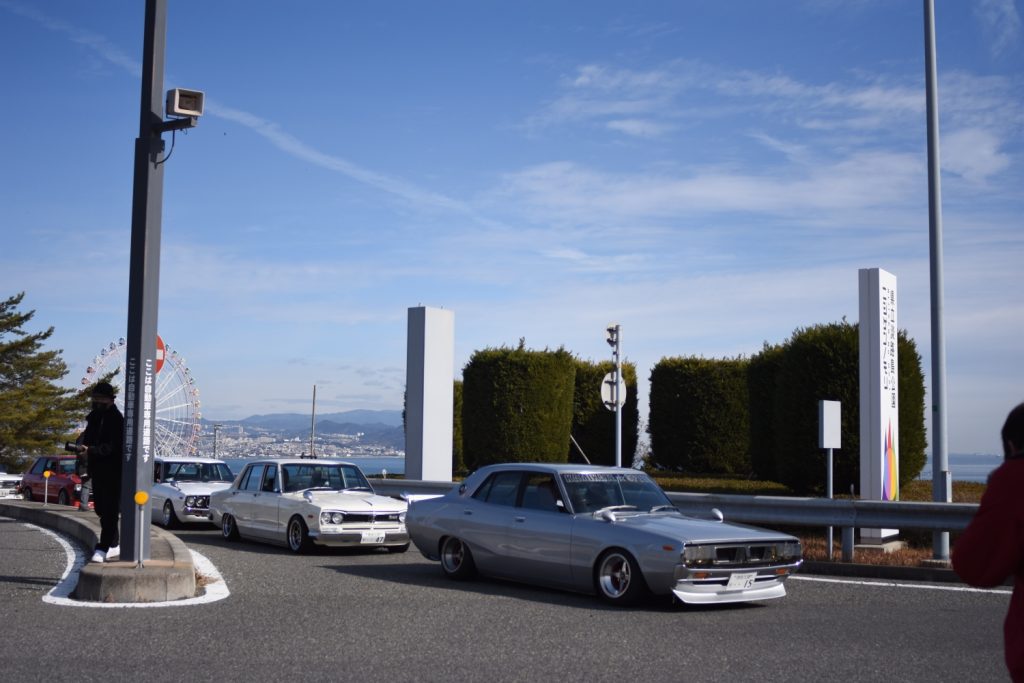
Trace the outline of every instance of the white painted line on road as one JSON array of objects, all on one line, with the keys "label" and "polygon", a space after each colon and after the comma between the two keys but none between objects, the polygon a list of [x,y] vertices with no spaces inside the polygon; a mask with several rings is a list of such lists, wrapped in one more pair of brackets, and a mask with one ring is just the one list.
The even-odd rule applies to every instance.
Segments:
[{"label": "white painted line on road", "polygon": [[85,553],[61,535],[45,528],[28,523],[23,523],[28,527],[38,530],[54,538],[63,548],[67,562],[67,566],[57,585],[43,597],[43,602],[65,606],[103,608],[141,608],[190,606],[218,601],[231,595],[226,583],[214,564],[203,555],[190,549],[197,572],[204,579],[204,593],[200,596],[180,600],[144,603],[108,603],[75,600],[69,597],[77,583],[78,575],[86,561]]},{"label": "white painted line on road", "polygon": [[1011,595],[1012,590],[998,588],[992,589],[977,588],[964,586],[952,586],[917,584],[875,581],[824,578],[795,575],[790,577],[791,580],[858,585],[882,587],[891,587],[961,592],[973,592]]}]

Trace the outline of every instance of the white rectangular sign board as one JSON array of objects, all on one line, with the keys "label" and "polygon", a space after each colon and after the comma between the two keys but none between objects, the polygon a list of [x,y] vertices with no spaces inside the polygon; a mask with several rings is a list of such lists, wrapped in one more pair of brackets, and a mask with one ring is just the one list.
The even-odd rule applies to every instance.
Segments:
[{"label": "white rectangular sign board", "polygon": [[841,402],[836,401],[820,400],[819,405],[819,449],[841,449]]}]

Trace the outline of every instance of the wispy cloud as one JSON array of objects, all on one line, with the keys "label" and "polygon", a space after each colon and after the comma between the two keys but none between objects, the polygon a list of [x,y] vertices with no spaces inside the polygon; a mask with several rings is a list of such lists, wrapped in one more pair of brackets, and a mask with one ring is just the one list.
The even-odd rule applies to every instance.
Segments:
[{"label": "wispy cloud", "polygon": [[[469,205],[462,201],[417,186],[404,180],[368,169],[339,156],[317,149],[288,132],[280,125],[255,114],[207,99],[205,110],[206,114],[236,123],[258,134],[284,153],[306,162],[343,175],[357,182],[401,199],[424,210],[455,212],[483,225],[493,227],[496,223],[480,215]],[[0,0],[1,6],[50,30],[64,35],[76,43],[88,48],[104,60],[138,78],[141,73],[141,64],[112,44],[103,36],[52,18],[30,7],[4,0]]]},{"label": "wispy cloud", "polygon": [[973,10],[976,17],[985,33],[989,38],[988,43],[993,57],[1000,57],[1019,45],[1021,21],[1013,0],[975,0]]}]

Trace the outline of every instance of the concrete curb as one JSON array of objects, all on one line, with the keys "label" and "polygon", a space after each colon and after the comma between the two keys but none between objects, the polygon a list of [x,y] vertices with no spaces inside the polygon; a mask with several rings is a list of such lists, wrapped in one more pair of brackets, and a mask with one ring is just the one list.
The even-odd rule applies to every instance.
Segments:
[{"label": "concrete curb", "polygon": [[867,579],[884,579],[906,581],[914,581],[948,583],[963,583],[952,569],[933,567],[917,567],[895,566],[805,560],[797,574],[819,575],[862,578]]},{"label": "concrete curb", "polygon": [[[194,597],[196,590],[196,574],[191,554],[186,545],[174,535],[154,526],[150,526],[150,558],[140,568],[131,562],[88,563],[81,569],[73,597],[78,600],[114,603],[138,603],[170,601]],[[94,513],[81,511],[71,507],[12,499],[0,500],[0,515],[16,519],[59,531],[79,541],[87,551],[94,547],[99,537],[99,521]]]}]

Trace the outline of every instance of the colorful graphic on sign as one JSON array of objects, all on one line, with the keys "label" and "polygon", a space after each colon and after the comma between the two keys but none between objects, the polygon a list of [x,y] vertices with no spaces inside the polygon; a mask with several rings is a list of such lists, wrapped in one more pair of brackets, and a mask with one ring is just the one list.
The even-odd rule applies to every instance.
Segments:
[{"label": "colorful graphic on sign", "polygon": [[883,500],[890,501],[898,500],[897,458],[892,423],[890,419],[884,439],[884,462],[883,485]]}]

